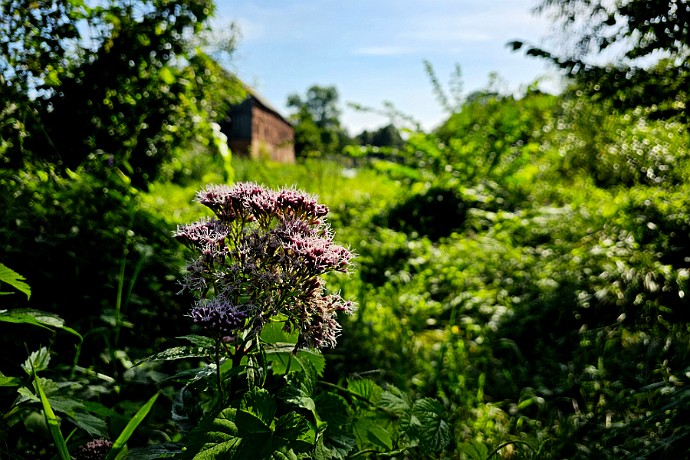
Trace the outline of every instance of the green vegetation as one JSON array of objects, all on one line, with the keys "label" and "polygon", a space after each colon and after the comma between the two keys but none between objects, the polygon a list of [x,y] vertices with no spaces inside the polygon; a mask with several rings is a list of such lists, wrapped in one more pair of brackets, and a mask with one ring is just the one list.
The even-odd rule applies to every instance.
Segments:
[{"label": "green vegetation", "polygon": [[[227,100],[242,95],[233,78],[185,38],[187,31],[204,29],[213,5],[200,2],[114,2],[92,9],[71,0],[16,20],[36,4],[13,0],[0,10],[0,163],[0,457],[9,459],[90,458],[370,458],[553,459],[684,458],[690,448],[690,428],[682,415],[690,409],[690,319],[688,297],[690,286],[690,132],[686,114],[687,42],[665,42],[650,18],[646,38],[628,57],[642,56],[647,49],[664,49],[672,59],[629,71],[630,80],[610,82],[621,68],[567,67],[576,60],[557,59],[575,74],[562,95],[549,95],[530,87],[519,96],[502,94],[491,86],[462,98],[457,68],[448,98],[428,65],[439,100],[450,110],[446,122],[431,133],[407,132],[400,139],[394,126],[360,136],[360,146],[337,144],[337,93],[318,87],[305,100],[293,99],[308,132],[319,117],[309,110],[309,100],[325,101],[333,132],[294,166],[232,157],[223,149],[214,122]],[[251,182],[275,189],[297,186],[329,206],[327,230],[319,206],[292,222],[282,207],[268,218],[255,209],[214,249],[223,255],[206,267],[207,248],[176,241],[189,222],[229,216],[213,204],[193,202],[208,185]],[[338,265],[306,275],[295,268],[301,253],[286,236],[317,238],[320,246],[343,256],[341,244],[357,255],[348,274],[336,273]],[[600,17],[601,44],[619,37],[605,29],[624,19],[631,28],[659,9],[660,2],[628,2],[618,15]],[[219,334],[200,312],[225,296],[233,301],[232,327]],[[547,1],[546,6],[577,13],[597,2]],[[105,69],[116,69],[111,87],[100,86]],[[198,266],[204,266],[203,283],[189,284]],[[334,349],[317,350],[331,344],[338,323],[343,327]],[[88,102],[105,98],[112,102],[95,110]],[[131,48],[131,63],[112,50]],[[267,275],[299,273],[285,282]],[[353,315],[333,316],[336,303]],[[638,97],[650,88],[660,88],[654,98]],[[255,303],[254,317],[237,305]],[[555,55],[534,49],[529,53],[553,60]]]}]

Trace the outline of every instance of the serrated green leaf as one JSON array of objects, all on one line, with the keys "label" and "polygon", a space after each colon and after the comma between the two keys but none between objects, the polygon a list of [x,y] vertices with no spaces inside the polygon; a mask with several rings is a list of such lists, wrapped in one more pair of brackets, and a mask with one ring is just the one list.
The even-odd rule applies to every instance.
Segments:
[{"label": "serrated green leaf", "polygon": [[326,362],[325,358],[321,352],[317,350],[301,350],[294,354],[294,344],[280,342],[266,348],[266,356],[268,360],[272,365],[272,369],[275,375],[283,375],[288,372],[297,372],[301,370],[307,371],[309,369],[314,371],[316,375],[322,376],[325,369]]},{"label": "serrated green leaf", "polygon": [[353,425],[353,431],[357,440],[357,444],[361,449],[370,444],[388,450],[392,450],[392,440],[391,436],[378,422],[365,418],[360,418]]},{"label": "serrated green leaf", "polygon": [[430,453],[442,450],[450,443],[450,428],[447,422],[443,418],[443,407],[438,401],[431,398],[424,398],[419,400],[415,401],[412,411],[412,415],[418,419],[421,426],[419,431],[420,447],[423,451]]},{"label": "serrated green leaf", "polygon": [[136,364],[140,364],[155,361],[169,361],[190,358],[209,357],[213,356],[213,350],[204,347],[192,346],[181,346],[168,349],[148,357]]},{"label": "serrated green leaf", "polygon": [[393,412],[397,415],[402,417],[408,413],[412,408],[412,402],[410,397],[395,386],[390,386],[382,393],[379,405],[384,408]]},{"label": "serrated green leaf", "polygon": [[[316,350],[300,350],[297,354],[297,358],[304,363],[307,360],[313,367],[316,373],[319,377],[323,377],[324,372],[326,364],[326,359],[320,351]],[[306,367],[303,363],[303,368]]]},{"label": "serrated green leaf", "polygon": [[69,417],[74,424],[96,438],[108,438],[108,428],[105,421],[91,414],[84,412],[75,412],[69,415]]},{"label": "serrated green leaf", "polygon": [[292,450],[289,451],[285,453],[281,452],[275,452],[271,457],[271,459],[276,460],[299,460],[300,456],[299,458]]},{"label": "serrated green leaf", "polygon": [[314,412],[316,408],[314,401],[304,388],[291,385],[284,388],[280,393],[281,398],[287,403]]},{"label": "serrated green leaf", "polygon": [[275,399],[267,390],[260,388],[254,388],[246,393],[242,399],[240,406],[240,409],[254,415],[260,419],[266,426],[270,426],[273,421],[275,415],[276,407]]},{"label": "serrated green leaf", "polygon": [[473,441],[468,442],[463,442],[458,444],[457,449],[460,453],[461,452],[467,456],[469,460],[482,460],[486,459],[489,453],[487,446],[481,443]]},{"label": "serrated green leaf", "polygon": [[383,391],[381,387],[371,380],[367,379],[358,379],[354,380],[348,380],[348,385],[347,387],[349,392],[362,398],[374,404],[378,404]]},{"label": "serrated green leaf", "polygon": [[27,296],[27,300],[30,299],[31,294],[31,290],[30,286],[26,283],[24,277],[3,264],[0,262],[0,283],[4,282],[8,284]]},{"label": "serrated green leaf", "polygon": [[48,349],[45,347],[41,347],[39,350],[32,352],[29,356],[21,366],[24,371],[29,375],[33,375],[34,372],[39,372],[48,368],[48,364],[50,360],[50,355]]},{"label": "serrated green leaf", "polygon": [[246,410],[241,409],[237,411],[236,418],[236,423],[240,431],[240,435],[243,437],[249,437],[254,434],[271,433],[270,425],[266,424],[262,419],[255,414]]},{"label": "serrated green leaf", "polygon": [[303,437],[311,430],[305,417],[295,412],[290,412],[280,417],[277,421],[276,424],[275,436],[282,438],[288,441],[292,441],[305,438]]},{"label": "serrated green leaf", "polygon": [[329,429],[340,427],[345,425],[349,420],[349,406],[346,400],[342,396],[332,393],[325,392],[319,394],[315,400],[316,406],[320,419],[328,423]]}]

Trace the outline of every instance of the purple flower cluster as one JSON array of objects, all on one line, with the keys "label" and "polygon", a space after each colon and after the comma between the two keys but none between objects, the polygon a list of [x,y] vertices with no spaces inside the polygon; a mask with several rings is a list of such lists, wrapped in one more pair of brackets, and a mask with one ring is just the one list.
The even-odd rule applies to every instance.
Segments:
[{"label": "purple flower cluster", "polygon": [[75,454],[75,459],[80,460],[104,460],[114,444],[111,441],[103,439],[95,439],[76,449]]},{"label": "purple flower cluster", "polygon": [[204,300],[198,301],[194,307],[190,310],[189,315],[195,323],[201,326],[212,334],[221,337],[234,337],[237,331],[243,327],[247,316],[246,306],[241,307],[228,303],[223,296],[218,296],[210,300]]},{"label": "purple flower cluster", "polygon": [[240,183],[232,187],[219,185],[209,186],[197,194],[197,200],[211,209],[217,217],[178,228],[174,236],[197,252],[200,256],[188,265],[184,288],[205,300],[210,293],[212,299],[199,301],[189,314],[195,322],[217,337],[231,337],[239,335],[240,330],[250,331],[250,335],[258,335],[265,324],[278,316],[284,320],[288,330],[298,330],[300,337],[297,347],[315,347],[334,346],[340,329],[337,319],[337,312],[353,313],[354,306],[337,295],[326,295],[321,275],[333,271],[347,272],[353,255],[349,250],[333,242],[333,235],[325,221],[329,208],[318,203],[315,197],[294,189],[269,190],[254,183]]}]

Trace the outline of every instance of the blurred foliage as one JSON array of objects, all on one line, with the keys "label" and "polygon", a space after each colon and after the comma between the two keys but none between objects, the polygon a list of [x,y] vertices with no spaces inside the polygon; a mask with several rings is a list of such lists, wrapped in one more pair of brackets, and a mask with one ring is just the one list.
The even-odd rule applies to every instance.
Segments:
[{"label": "blurred foliage", "polygon": [[[50,4],[15,1],[3,3],[0,20],[0,247],[4,293],[19,282],[31,285],[31,295],[2,295],[0,309],[40,309],[64,319],[83,339],[83,346],[64,333],[24,334],[33,324],[1,323],[0,396],[3,414],[22,402],[27,412],[0,424],[2,446],[19,445],[28,458],[49,458],[41,446],[49,439],[31,383],[22,376],[20,360],[33,350],[51,349],[51,369],[41,370],[50,397],[86,401],[76,412],[106,414],[108,433],[118,433],[157,386],[169,406],[178,398],[165,375],[195,371],[196,363],[132,366],[138,358],[166,347],[167,338],[179,334],[188,299],[173,295],[185,254],[169,237],[176,225],[200,215],[191,198],[205,183],[235,180],[252,180],[274,187],[296,184],[329,205],[338,237],[359,254],[355,276],[327,280],[345,297],[358,299],[359,311],[345,324],[339,347],[328,353],[327,381],[364,377],[378,383],[390,382],[414,398],[438,397],[452,416],[452,445],[439,458],[684,458],[690,448],[690,430],[682,417],[690,408],[688,283],[690,240],[686,39],[679,38],[670,49],[653,21],[632,59],[655,47],[672,55],[646,67],[584,65],[584,58],[530,50],[579,75],[559,97],[528,88],[522,95],[505,95],[492,86],[462,98],[457,84],[446,102],[453,114],[434,133],[408,132],[403,144],[350,146],[340,159],[306,158],[296,166],[217,155],[222,144],[213,123],[237,91],[234,78],[184,38],[198,30],[213,8],[205,2],[114,2],[92,6],[67,0]],[[133,444],[164,443],[180,437],[167,408],[155,407]],[[323,135],[308,103],[297,97],[312,152],[330,153],[336,138]],[[644,12],[658,16],[662,3],[633,1],[615,16],[597,16],[604,32]],[[573,7],[574,19],[581,20],[578,8],[607,2],[545,2]],[[337,132],[338,110],[322,115]],[[685,16],[668,19],[683,31]],[[23,438],[24,429],[39,441]]]},{"label": "blurred foliage", "polygon": [[624,2],[612,2],[601,0],[541,0],[536,11],[551,18],[557,27],[557,43],[551,48],[527,44],[518,40],[510,43],[514,50],[524,48],[527,55],[543,59],[553,64],[580,84],[580,89],[596,100],[608,100],[620,109],[629,110],[638,107],[651,109],[658,118],[680,120],[685,126],[690,126],[686,108],[689,102],[688,83],[690,75],[690,6],[686,1],[644,0],[632,0]]},{"label": "blurred foliage", "polygon": [[341,110],[339,106],[339,96],[336,86],[323,86],[313,85],[308,89],[304,98],[297,94],[293,94],[288,97],[287,106],[295,111],[290,117],[291,121],[295,124],[295,152],[298,157],[308,157],[331,156],[340,152],[341,148],[349,143],[349,137],[340,122]]}]

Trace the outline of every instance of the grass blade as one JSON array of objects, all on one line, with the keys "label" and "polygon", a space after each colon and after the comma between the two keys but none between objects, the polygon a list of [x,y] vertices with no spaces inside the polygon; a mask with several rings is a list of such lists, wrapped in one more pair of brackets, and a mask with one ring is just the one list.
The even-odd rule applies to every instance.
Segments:
[{"label": "grass blade", "polygon": [[128,423],[114,443],[105,460],[114,460],[124,447],[131,436],[150,411],[159,395],[158,391],[142,406]]},{"label": "grass blade", "polygon": [[62,460],[71,460],[65,440],[60,429],[59,423],[44,391],[36,372],[33,373],[35,386],[42,404],[47,424],[53,438],[55,445]]}]

